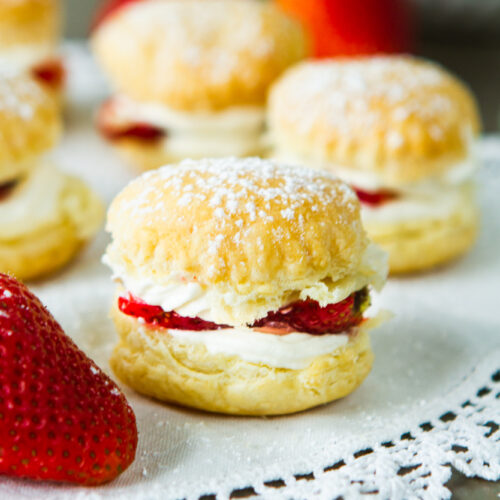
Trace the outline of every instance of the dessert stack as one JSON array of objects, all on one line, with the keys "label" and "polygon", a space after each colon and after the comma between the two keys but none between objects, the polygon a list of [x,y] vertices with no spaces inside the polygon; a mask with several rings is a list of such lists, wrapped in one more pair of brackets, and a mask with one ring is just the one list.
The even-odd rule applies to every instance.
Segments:
[{"label": "dessert stack", "polygon": [[103,206],[89,187],[80,180],[57,169],[47,154],[59,141],[62,127],[59,107],[53,93],[34,78],[24,72],[12,76],[6,75],[0,76],[0,272],[8,272],[22,279],[33,279],[59,269],[71,259],[88,239],[97,232],[103,217]]},{"label": "dessert stack", "polygon": [[115,94],[99,109],[98,129],[132,164],[143,170],[188,158],[261,155],[267,152],[265,132],[265,104],[269,86],[285,69],[306,56],[306,40],[300,27],[271,2],[256,2],[252,0],[194,0],[171,0],[163,1],[147,0],[122,5],[102,18],[94,30],[92,41],[95,55],[111,82]]}]

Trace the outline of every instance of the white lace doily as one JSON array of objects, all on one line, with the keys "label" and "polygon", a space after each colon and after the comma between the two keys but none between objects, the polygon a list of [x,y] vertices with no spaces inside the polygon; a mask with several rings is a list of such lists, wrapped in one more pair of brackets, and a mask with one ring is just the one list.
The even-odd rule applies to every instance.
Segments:
[{"label": "white lace doily", "polygon": [[[162,405],[123,388],[137,415],[140,437],[136,461],[122,476],[107,486],[89,489],[0,478],[0,498],[75,499],[125,498],[142,499],[194,499],[213,494],[220,500],[228,497],[236,490],[248,488],[265,499],[360,497],[401,499],[418,498],[447,498],[451,495],[445,486],[451,475],[450,465],[466,475],[497,481],[500,477],[500,241],[500,139],[490,138],[481,145],[486,164],[479,176],[483,224],[479,243],[468,256],[442,270],[419,276],[391,280],[376,304],[393,311],[396,317],[373,333],[372,341],[376,357],[374,369],[360,389],[338,402],[294,416],[269,418],[238,418],[213,415]],[[116,338],[108,314],[113,288],[107,271],[99,260],[108,239],[103,233],[75,264],[53,279],[33,287],[66,330],[87,353],[109,373],[107,359]],[[90,61],[74,48],[70,51],[78,85],[73,91],[74,100],[69,133],[56,156],[61,165],[87,179],[107,201],[133,176],[91,129],[88,106],[103,91],[99,79],[92,77]]]}]

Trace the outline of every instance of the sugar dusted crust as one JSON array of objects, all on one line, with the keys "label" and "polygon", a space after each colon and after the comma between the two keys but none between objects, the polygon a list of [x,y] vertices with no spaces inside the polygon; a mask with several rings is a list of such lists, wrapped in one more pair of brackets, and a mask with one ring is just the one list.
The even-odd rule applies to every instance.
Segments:
[{"label": "sugar dusted crust", "polygon": [[357,273],[368,242],[361,224],[358,202],[353,192],[343,183],[329,174],[302,168],[286,166],[255,158],[241,159],[227,158],[184,162],[145,174],[130,184],[113,202],[108,213],[108,229],[114,238],[107,251],[108,258],[130,275],[150,278],[159,284],[166,283],[174,272],[193,276],[201,285],[216,289],[221,301],[219,323],[244,324],[279,308],[303,289],[316,289],[316,300],[326,303],[331,302],[329,285]]},{"label": "sugar dusted crust", "polygon": [[46,44],[55,45],[59,35],[61,20],[61,11],[60,0],[2,0],[0,3],[0,50],[22,45],[27,45]]},{"label": "sugar dusted crust", "polygon": [[182,342],[170,336],[166,330],[146,328],[135,319],[124,315],[114,307],[111,314],[121,338],[109,362],[118,377],[139,392],[162,400],[213,412],[241,415],[277,415],[297,412],[332,401],[345,396],[357,388],[369,373],[373,360],[368,334],[363,329],[344,346],[329,354],[319,356],[306,368],[294,370],[270,367],[262,364],[246,362],[237,356],[209,353],[203,345]]},{"label": "sugar dusted crust", "polygon": [[213,0],[209,1],[157,0],[133,4],[114,15],[97,30],[93,37],[93,47],[100,62],[117,88],[138,101],[156,102],[183,111],[217,110],[240,105],[264,105],[269,85],[289,66],[304,57],[306,53],[304,36],[299,26],[272,4],[247,0]]},{"label": "sugar dusted crust", "polygon": [[9,76],[4,75],[0,80],[0,181],[14,176],[18,166],[21,174],[25,169],[27,162],[54,146],[60,136],[61,130],[61,122],[57,103],[53,95],[33,79],[25,75]]},{"label": "sugar dusted crust", "polygon": [[346,168],[376,172],[391,184],[417,181],[432,175],[438,175],[467,157],[480,128],[480,121],[476,104],[469,90],[457,79],[435,64],[410,57],[389,56],[371,58],[341,59],[302,63],[289,70],[274,86],[270,92],[269,121],[276,149],[302,157],[305,162],[334,169],[336,165]]}]

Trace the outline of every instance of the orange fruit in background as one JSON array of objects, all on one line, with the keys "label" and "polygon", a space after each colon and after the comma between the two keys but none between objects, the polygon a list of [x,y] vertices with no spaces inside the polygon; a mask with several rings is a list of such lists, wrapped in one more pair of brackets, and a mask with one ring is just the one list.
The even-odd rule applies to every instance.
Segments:
[{"label": "orange fruit in background", "polygon": [[283,9],[293,16],[301,20],[312,39],[313,47],[313,55],[317,57],[365,55],[381,53],[397,53],[410,51],[413,45],[414,31],[413,12],[407,0],[275,0]]}]

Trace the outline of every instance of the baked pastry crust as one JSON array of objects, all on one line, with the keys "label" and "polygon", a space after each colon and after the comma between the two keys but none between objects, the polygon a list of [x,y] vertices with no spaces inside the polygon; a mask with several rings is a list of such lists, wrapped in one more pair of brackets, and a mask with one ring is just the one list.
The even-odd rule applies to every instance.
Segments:
[{"label": "baked pastry crust", "polygon": [[107,258],[129,275],[151,280],[160,285],[168,283],[171,275],[178,273],[190,275],[205,287],[216,290],[220,299],[216,322],[235,325],[250,323],[289,302],[301,291],[307,290],[309,295],[325,305],[333,301],[331,289],[344,279],[349,280],[359,272],[364,253],[369,243],[361,224],[359,203],[354,193],[342,182],[330,174],[302,168],[283,166],[270,161],[254,158],[241,159],[227,158],[194,161],[190,160],[149,172],[130,183],[115,199],[109,209],[107,227],[113,239],[107,250]]},{"label": "baked pastry crust", "polygon": [[27,75],[18,75],[14,76],[3,76],[0,82],[0,183],[15,179],[34,166],[36,158],[44,152],[54,146],[60,137],[62,127],[58,105],[52,93]]},{"label": "baked pastry crust", "polygon": [[46,44],[55,45],[58,40],[61,22],[61,7],[60,0],[2,0],[0,3],[0,50],[21,45],[29,45]]},{"label": "baked pastry crust", "polygon": [[59,219],[55,222],[40,227],[30,233],[14,239],[6,240],[0,239],[0,271],[9,273],[20,279],[25,280],[39,278],[59,269],[69,262],[88,239],[95,234],[102,222],[104,215],[104,209],[102,203],[88,187],[81,181],[73,177],[67,176],[65,189],[61,192]]},{"label": "baked pastry crust", "polygon": [[306,43],[302,29],[271,3],[246,0],[211,0],[208,6],[206,1],[157,0],[137,3],[123,9],[101,25],[93,36],[93,47],[97,57],[116,88],[137,101],[156,102],[177,110],[190,111],[214,111],[233,106],[261,105],[265,103],[268,87],[286,68],[306,56]]},{"label": "baked pastry crust", "polygon": [[271,89],[269,101],[269,124],[276,149],[303,159],[307,164],[334,170],[336,166],[348,169],[376,173],[388,188],[440,175],[468,157],[472,144],[480,129],[480,121],[475,100],[464,84],[436,64],[410,57],[387,56],[385,57],[328,60],[302,63],[289,70]]},{"label": "baked pastry crust", "polygon": [[390,274],[398,274],[416,272],[430,269],[439,266],[464,254],[471,248],[477,238],[479,222],[479,211],[473,195],[465,196],[461,205],[448,217],[444,219],[420,219],[392,224],[364,224],[370,238],[388,252]]},{"label": "baked pastry crust", "polygon": [[168,330],[149,328],[142,325],[135,318],[124,315],[114,306],[112,314],[120,339],[110,359],[111,367],[119,378],[139,392],[161,400],[213,412],[240,415],[277,415],[297,412],[344,397],[360,385],[371,369],[373,358],[368,335],[363,328],[344,346],[333,353],[317,357],[307,368],[296,370],[277,368],[245,361],[237,356],[209,353],[203,345],[182,342],[168,334]]}]

